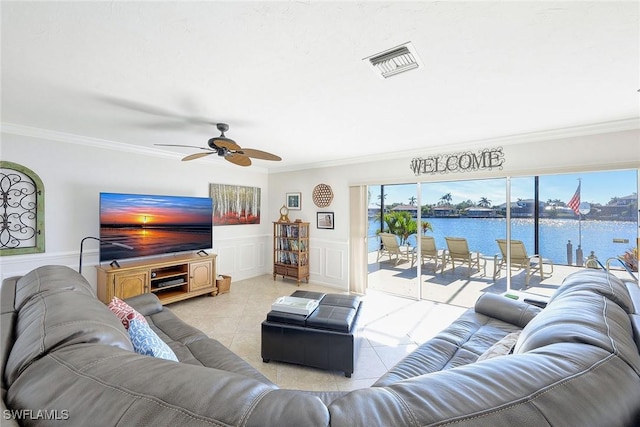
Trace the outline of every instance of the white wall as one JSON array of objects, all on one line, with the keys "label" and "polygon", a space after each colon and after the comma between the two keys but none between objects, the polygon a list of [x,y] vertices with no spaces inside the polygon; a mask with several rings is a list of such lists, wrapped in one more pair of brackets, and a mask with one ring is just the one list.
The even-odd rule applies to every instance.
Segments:
[{"label": "white wall", "polygon": [[[261,225],[214,226],[213,252],[218,254],[218,273],[230,275],[238,280],[270,272],[271,268],[265,257],[271,244],[271,220],[269,204],[269,192],[266,169],[257,167],[242,168],[217,158],[182,163],[179,156],[159,155],[155,156],[134,152],[123,151],[118,144],[99,144],[92,140],[86,140],[91,146],[61,140],[76,141],[74,137],[42,132],[40,136],[25,136],[2,132],[0,158],[31,168],[42,180],[45,187],[45,253],[0,257],[1,278],[24,274],[39,265],[60,264],[78,269],[80,241],[84,236],[99,236],[99,192],[117,192],[208,197],[209,193],[209,182],[261,187]],[[98,242],[87,241],[84,248],[83,274],[95,287],[96,271],[92,266],[98,263]]]},{"label": "white wall", "polygon": [[[638,169],[640,165],[640,129],[594,135],[547,139],[540,139],[540,135],[528,137],[528,141],[523,141],[522,137],[483,142],[478,144],[460,145],[444,150],[409,153],[404,157],[382,157],[364,162],[317,169],[273,173],[269,175],[270,198],[269,205],[274,207],[283,205],[285,192],[302,191],[303,207],[302,211],[291,211],[291,219],[299,218],[312,223],[310,244],[311,254],[310,260],[311,280],[348,290],[348,272],[349,204],[348,197],[350,185],[369,184],[373,185],[460,180],[512,176],[527,176],[588,171],[623,169]],[[490,171],[455,173],[415,176],[409,166],[412,158],[498,147],[504,147],[504,168]],[[335,197],[330,207],[321,209],[316,207],[311,199],[312,190],[319,183],[331,184]],[[317,230],[315,224],[317,211],[333,211],[335,215],[335,230]]]},{"label": "white wall", "polygon": [[[98,235],[98,195],[100,191],[207,196],[209,183],[222,183],[262,187],[261,225],[214,227],[214,252],[218,254],[218,272],[230,275],[237,280],[272,272],[272,222],[277,220],[287,192],[302,192],[302,210],[289,212],[291,221],[298,218],[311,223],[310,255],[311,281],[344,290],[348,289],[349,185],[407,183],[588,171],[637,168],[640,164],[640,130],[630,130],[596,135],[561,138],[529,138],[527,142],[517,138],[454,146],[446,150],[409,153],[402,157],[384,156],[363,158],[360,162],[345,161],[342,166],[330,166],[268,174],[265,170],[256,167],[240,168],[220,160],[180,162],[179,157],[156,156],[106,147],[87,140],[92,146],[60,141],[59,135],[24,136],[3,132],[0,150],[1,159],[29,167],[40,176],[45,186],[46,250],[44,254],[5,256],[0,258],[1,277],[23,274],[42,264],[62,264],[77,268],[80,239]],[[415,177],[409,167],[410,158],[503,146],[505,161],[503,170]],[[317,208],[312,201],[312,190],[319,182],[331,185],[335,197],[328,208]],[[87,243],[83,265],[83,274],[95,285],[95,270],[89,267],[98,263],[98,248]],[[330,211],[335,213],[335,230],[316,229],[316,212]]]}]

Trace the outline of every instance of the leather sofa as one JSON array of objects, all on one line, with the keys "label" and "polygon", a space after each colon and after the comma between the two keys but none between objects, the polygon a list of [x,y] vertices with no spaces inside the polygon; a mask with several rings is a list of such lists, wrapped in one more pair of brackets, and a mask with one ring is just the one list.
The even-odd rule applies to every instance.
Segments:
[{"label": "leather sofa", "polygon": [[[2,425],[41,425],[116,426],[403,426],[436,425],[477,426],[640,426],[640,290],[635,283],[625,283],[602,271],[585,270],[569,277],[544,309],[489,293],[446,329],[405,358],[370,387],[349,392],[317,392],[280,389],[234,353],[176,317],[150,293],[126,301],[144,315],[152,329],[172,348],[180,362],[136,354],[121,322],[95,296],[85,278],[65,266],[41,267],[20,278],[4,279],[1,290]],[[492,347],[514,332],[519,334],[512,353],[478,361]]]}]

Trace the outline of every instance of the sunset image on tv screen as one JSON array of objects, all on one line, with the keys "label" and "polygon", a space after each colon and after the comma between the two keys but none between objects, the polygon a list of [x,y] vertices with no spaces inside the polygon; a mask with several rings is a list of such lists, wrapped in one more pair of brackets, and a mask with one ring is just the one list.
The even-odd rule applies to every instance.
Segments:
[{"label": "sunset image on tv screen", "polygon": [[[118,193],[100,193],[100,237],[103,241],[101,245],[101,261],[203,249],[212,248],[212,198],[194,197],[124,194]],[[116,242],[132,246],[134,250],[129,250],[106,243]]]}]

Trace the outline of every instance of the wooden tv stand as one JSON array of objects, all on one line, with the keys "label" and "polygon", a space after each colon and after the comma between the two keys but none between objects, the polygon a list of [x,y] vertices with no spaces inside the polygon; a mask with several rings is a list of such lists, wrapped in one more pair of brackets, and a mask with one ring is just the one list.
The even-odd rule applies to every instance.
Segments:
[{"label": "wooden tv stand", "polygon": [[124,264],[120,267],[102,266],[97,266],[97,290],[98,298],[107,305],[114,296],[123,299],[150,292],[155,293],[163,304],[167,304],[205,294],[217,295],[216,278],[216,255],[189,255],[163,258],[155,260],[148,260]]}]

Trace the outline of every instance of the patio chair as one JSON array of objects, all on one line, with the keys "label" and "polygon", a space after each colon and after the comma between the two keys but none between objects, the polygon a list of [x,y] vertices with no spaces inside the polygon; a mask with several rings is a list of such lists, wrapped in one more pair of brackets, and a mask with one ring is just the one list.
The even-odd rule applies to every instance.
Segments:
[{"label": "patio chair", "polygon": [[451,262],[452,270],[455,270],[455,262],[457,261],[462,265],[467,264],[468,268],[468,277],[471,277],[471,271],[474,266],[480,270],[480,263],[482,258],[479,252],[470,252],[466,238],[454,237],[445,237],[447,249],[443,254],[441,273],[443,273],[448,263]]},{"label": "patio chair", "polygon": [[434,237],[430,236],[421,236],[421,261],[424,265],[428,259],[434,262],[433,271],[435,273],[437,269],[440,256],[438,249],[437,249]]},{"label": "patio chair", "polygon": [[[525,269],[525,286],[528,286],[531,277],[535,272],[539,272],[542,282],[545,278],[545,274],[550,275],[553,273],[553,261],[543,258],[537,254],[529,256],[523,242],[519,240],[511,240],[510,250],[511,266],[512,271],[521,269]],[[501,270],[507,268],[507,239],[496,239],[501,253],[501,258],[496,261],[494,268],[494,281],[499,277]],[[543,270],[545,265],[551,268],[547,271]]]},{"label": "patio chair", "polygon": [[378,252],[377,261],[378,262],[382,256],[389,256],[389,260],[395,257],[396,261],[395,266],[403,259],[407,259],[405,260],[410,261],[413,268],[415,261],[415,248],[408,246],[400,246],[396,235],[391,233],[379,233],[382,245]]}]

